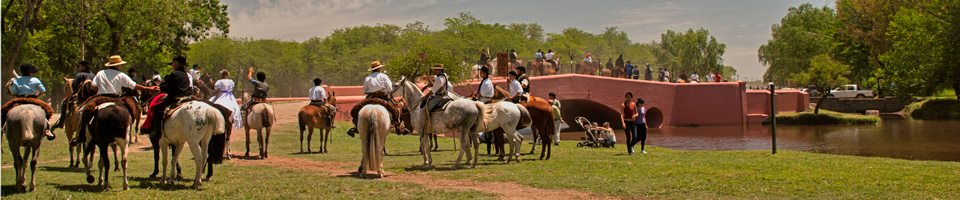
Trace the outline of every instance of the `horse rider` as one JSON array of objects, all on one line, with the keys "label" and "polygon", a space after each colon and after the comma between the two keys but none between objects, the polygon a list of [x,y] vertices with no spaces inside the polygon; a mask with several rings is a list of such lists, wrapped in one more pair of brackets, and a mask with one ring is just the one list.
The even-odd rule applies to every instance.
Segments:
[{"label": "horse rider", "polygon": [[485,52],[482,48],[479,62],[480,65],[487,65],[489,64],[489,60],[490,58],[486,51]]},{"label": "horse rider", "polygon": [[368,70],[372,73],[363,79],[363,91],[366,95],[366,98],[351,109],[351,116],[354,127],[346,133],[352,137],[357,133],[357,120],[360,109],[367,105],[376,104],[380,105],[387,109],[390,113],[391,121],[396,131],[400,134],[399,117],[399,112],[392,100],[391,95],[393,91],[393,84],[387,75],[381,71],[385,66],[379,61],[372,61]]},{"label": "horse rider", "polygon": [[508,100],[514,103],[518,103],[522,100],[523,96],[523,90],[521,85],[519,81],[517,80],[518,74],[516,71],[510,71],[508,74],[508,80],[507,78],[509,93],[508,91],[507,100]]},{"label": "horse rider", "polygon": [[523,102],[529,101],[527,96],[530,94],[530,83],[528,74],[526,74],[526,69],[524,66],[520,66],[516,68],[516,72],[518,75],[516,79],[519,82],[522,89],[520,93],[521,93],[521,97],[519,100]]},{"label": "horse rider", "polygon": [[160,102],[150,108],[150,112],[147,118],[146,122],[141,129],[149,133],[151,138],[160,138],[162,131],[162,119],[166,109],[172,105],[192,99],[193,89],[193,81],[185,70],[185,66],[187,65],[186,58],[182,56],[176,56],[169,65],[174,69],[171,73],[163,77],[163,81],[159,86],[161,92],[167,94]]},{"label": "horse rider", "polygon": [[421,110],[421,114],[424,120],[424,131],[431,130],[429,126],[431,123],[431,116],[432,112],[436,111],[443,107],[448,102],[451,100],[448,93],[451,86],[445,73],[445,69],[443,64],[437,64],[431,68],[434,75],[434,82],[433,80],[431,91],[424,95],[422,98],[420,106]]},{"label": "horse rider", "polygon": [[508,57],[511,63],[513,63],[515,66],[519,66],[520,65],[518,61],[518,56],[517,52],[513,49],[511,49],[508,55]]},{"label": "horse rider", "polygon": [[[41,96],[46,92],[46,90],[39,78],[32,76],[39,71],[36,67],[30,64],[24,64],[19,67],[19,69],[23,75],[18,77],[14,71],[14,76],[17,77],[11,80],[9,91],[14,98],[3,104],[0,115],[2,115],[2,120],[1,124],[5,125],[5,121],[7,118],[6,113],[11,109],[19,105],[28,104],[34,104],[44,109],[46,118],[48,119],[53,115],[53,110],[51,106],[39,98]],[[49,129],[44,133],[49,141],[55,139],[55,136]]]},{"label": "horse rider", "polygon": [[540,62],[542,62],[544,58],[544,55],[541,49],[538,49],[536,53],[535,54],[535,61]]},{"label": "horse rider", "polygon": [[548,51],[546,55],[545,56],[546,61],[551,63],[555,67],[557,67],[558,64],[554,58],[555,58],[555,53],[551,50],[553,49],[548,49]]},{"label": "horse rider", "polygon": [[[124,102],[119,98],[123,88],[133,89],[141,91],[145,90],[154,91],[160,90],[155,86],[146,86],[140,85],[133,81],[127,74],[123,73],[120,69],[126,62],[118,55],[113,55],[108,58],[108,62],[104,66],[107,68],[97,72],[91,83],[92,86],[97,88],[97,95],[89,98],[83,103],[80,110],[81,116],[81,124],[89,123],[97,109],[100,104],[111,102],[119,103],[127,107],[127,109],[132,109],[137,106]],[[80,126],[79,133],[81,135],[85,134],[86,126]]]},{"label": "horse rider", "polygon": [[66,117],[68,113],[73,111],[73,109],[67,109],[69,108],[76,104],[76,103],[84,101],[86,99],[76,99],[79,97],[76,96],[80,89],[79,85],[88,80],[92,80],[95,75],[90,72],[89,65],[90,63],[86,61],[80,61],[77,66],[77,72],[70,86],[75,94],[66,94],[70,95],[62,101],[60,109],[61,114],[56,124],[51,127],[51,132],[57,128],[63,128]]},{"label": "horse rider", "polygon": [[490,101],[494,100],[495,90],[494,86],[492,82],[489,78],[489,68],[483,67],[480,70],[482,79],[480,83],[476,92],[471,95],[475,100],[485,103],[489,103]]},{"label": "horse rider", "polygon": [[593,62],[592,55],[592,54],[588,52],[588,53],[585,54],[585,58],[584,58],[583,62],[587,63],[591,63]]},{"label": "horse rider", "polygon": [[266,74],[261,71],[256,73],[256,79],[253,78],[253,67],[249,67],[247,77],[250,83],[254,85],[253,91],[251,93],[251,99],[244,103],[241,107],[244,113],[248,113],[249,109],[255,105],[261,103],[265,103],[267,98],[269,89],[269,85],[265,82],[266,78]]},{"label": "horse rider", "polygon": [[326,100],[328,99],[327,93],[322,86],[322,79],[318,78],[313,79],[314,87],[309,89],[308,94],[310,101],[309,105],[317,106],[319,108],[324,108],[328,111],[328,115],[323,116],[327,121],[329,126],[335,128],[333,118],[336,112],[336,108],[332,105],[327,104]]}]

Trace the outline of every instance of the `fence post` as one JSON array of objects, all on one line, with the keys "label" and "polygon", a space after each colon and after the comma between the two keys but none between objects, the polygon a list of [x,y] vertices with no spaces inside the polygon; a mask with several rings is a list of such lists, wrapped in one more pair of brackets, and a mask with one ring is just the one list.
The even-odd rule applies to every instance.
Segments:
[{"label": "fence post", "polygon": [[776,115],[777,112],[776,107],[776,102],[775,85],[773,82],[769,82],[768,86],[770,93],[770,112],[769,116],[770,118],[771,126],[772,149],[772,154],[776,154],[777,152],[776,133],[776,124],[777,126]]}]

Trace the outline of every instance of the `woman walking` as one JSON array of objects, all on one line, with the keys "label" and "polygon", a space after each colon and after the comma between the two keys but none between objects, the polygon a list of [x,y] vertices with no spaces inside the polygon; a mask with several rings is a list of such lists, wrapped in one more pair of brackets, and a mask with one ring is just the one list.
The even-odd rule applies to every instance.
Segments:
[{"label": "woman walking", "polygon": [[635,129],[635,122],[637,115],[635,104],[633,102],[633,96],[632,92],[627,92],[625,95],[625,99],[621,107],[621,118],[622,124],[624,128],[624,132],[626,137],[628,155],[633,155],[633,148],[634,140],[636,136]]},{"label": "woman walking", "polygon": [[239,106],[237,102],[235,97],[232,92],[235,85],[234,81],[228,78],[230,73],[226,70],[220,70],[221,79],[215,82],[215,88],[218,92],[215,96],[210,99],[210,101],[223,106],[232,111],[231,119],[226,119],[234,121],[232,128],[242,128],[243,126],[242,119]]},{"label": "woman walking", "polygon": [[645,120],[645,114],[646,112],[644,106],[643,108],[644,102],[643,98],[638,98],[635,103],[635,107],[637,111],[637,117],[635,120],[635,131],[636,136],[630,146],[634,146],[638,140],[641,144],[641,154],[648,154],[645,150],[645,143],[647,135],[647,128]]}]

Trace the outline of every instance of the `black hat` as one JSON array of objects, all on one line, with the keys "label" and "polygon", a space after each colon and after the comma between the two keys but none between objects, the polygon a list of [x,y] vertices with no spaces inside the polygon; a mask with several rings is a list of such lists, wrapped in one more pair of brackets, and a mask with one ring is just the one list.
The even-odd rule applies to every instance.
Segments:
[{"label": "black hat", "polygon": [[78,64],[82,66],[89,67],[90,63],[87,61],[79,61]]},{"label": "black hat", "polygon": [[489,68],[488,68],[484,66],[482,66],[479,70],[482,72],[489,74],[490,72],[489,73]]},{"label": "black hat", "polygon": [[173,58],[173,62],[169,63],[171,66],[173,63],[174,62],[178,62],[185,66],[187,65],[186,58],[183,56],[177,56]]},{"label": "black hat", "polygon": [[21,73],[26,74],[30,74],[37,73],[38,71],[38,69],[34,66],[30,64],[24,64],[19,67]]},{"label": "black hat", "polygon": [[526,68],[523,66],[520,66],[516,67],[516,69],[517,70],[524,73],[526,72]]}]

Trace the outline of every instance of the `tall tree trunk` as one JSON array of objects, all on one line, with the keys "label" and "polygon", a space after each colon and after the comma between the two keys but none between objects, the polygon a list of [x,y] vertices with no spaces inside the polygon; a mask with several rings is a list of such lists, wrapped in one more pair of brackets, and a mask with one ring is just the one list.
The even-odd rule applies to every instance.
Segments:
[{"label": "tall tree trunk", "polygon": [[827,91],[823,94],[822,94],[820,98],[816,104],[814,111],[815,116],[817,114],[818,114],[824,100],[831,94],[829,90],[825,90]]}]

